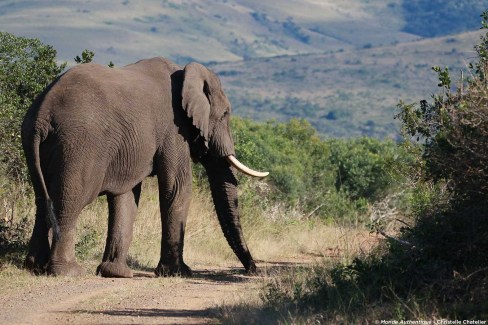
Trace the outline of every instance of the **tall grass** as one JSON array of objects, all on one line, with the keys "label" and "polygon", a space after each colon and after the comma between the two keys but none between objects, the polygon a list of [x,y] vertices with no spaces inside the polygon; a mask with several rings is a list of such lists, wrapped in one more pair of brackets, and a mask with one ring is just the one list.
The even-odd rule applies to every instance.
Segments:
[{"label": "tall grass", "polygon": [[[245,237],[252,254],[259,261],[272,263],[284,259],[302,261],[305,254],[312,261],[318,257],[343,258],[360,249],[367,249],[373,239],[363,227],[334,226],[312,219],[307,219],[297,210],[290,210],[279,204],[252,202],[245,200],[241,203],[241,220]],[[240,263],[237,259],[224,238],[218,222],[210,195],[206,189],[195,187],[188,217],[185,238],[184,259],[191,266],[231,266],[240,267]],[[160,257],[161,225],[157,185],[156,179],[147,179],[144,184],[137,217],[134,227],[134,237],[129,252],[129,260],[133,267],[148,270],[154,268]],[[101,198],[84,210],[80,217],[77,229],[78,234],[77,255],[90,267],[99,261],[103,252],[105,238],[107,230],[107,211],[105,199]]]},{"label": "tall grass", "polygon": [[10,182],[9,179],[0,174],[0,268],[7,264],[21,265],[24,252],[26,251],[28,240],[33,224],[35,208],[31,203],[31,192],[29,187],[25,184],[21,182]]},{"label": "tall grass", "polygon": [[[331,225],[303,213],[298,209],[291,209],[283,204],[266,200],[265,196],[250,194],[254,187],[266,187],[264,183],[254,182],[241,189],[241,220],[246,240],[253,256],[264,269],[276,262],[284,261],[300,263],[313,261],[324,258],[342,261],[350,261],[350,257],[361,250],[366,251],[374,240],[364,228],[348,225]],[[210,194],[205,187],[195,185],[186,228],[184,256],[186,262],[193,268],[229,266],[241,268],[240,264],[224,238],[217,219]],[[156,178],[147,178],[144,183],[137,216],[133,232],[134,236],[129,252],[129,265],[136,270],[151,271],[157,264],[160,255],[161,227],[157,182]],[[84,209],[78,219],[76,251],[77,257],[90,274],[94,272],[103,255],[108,223],[108,211],[106,199],[102,196]],[[22,268],[22,260],[26,253],[27,244],[33,224],[35,209],[32,197],[26,194],[17,202],[17,196],[3,197],[5,201],[3,215],[11,215],[13,225],[22,225],[22,232],[16,232],[19,244],[15,251],[15,258],[10,260],[8,255],[2,256],[3,266],[10,265],[16,268]],[[9,205],[14,204],[12,211],[6,211]],[[15,231],[21,226],[16,226]]]}]

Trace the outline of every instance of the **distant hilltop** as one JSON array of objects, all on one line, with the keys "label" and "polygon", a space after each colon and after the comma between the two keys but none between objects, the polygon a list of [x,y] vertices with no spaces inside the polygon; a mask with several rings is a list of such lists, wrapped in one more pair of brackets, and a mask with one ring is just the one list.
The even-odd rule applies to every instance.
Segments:
[{"label": "distant hilltop", "polygon": [[379,138],[397,138],[398,127],[394,118],[399,99],[410,102],[429,98],[434,90],[436,75],[430,70],[433,65],[448,66],[452,72],[465,69],[473,55],[473,47],[479,40],[480,14],[488,5],[488,1],[461,0],[401,0],[378,1],[344,0],[288,0],[272,1],[250,0],[150,0],[64,1],[54,0],[34,1],[7,0],[0,2],[0,29],[17,35],[38,38],[57,49],[59,60],[74,64],[73,58],[87,48],[95,52],[95,62],[120,66],[148,57],[163,56],[182,64],[194,61],[205,63],[218,73],[233,105],[235,114],[261,121],[272,119],[286,121],[292,118],[305,118],[325,137],[373,136]]},{"label": "distant hilltop", "polygon": [[330,0],[288,0],[272,1],[250,0],[166,0],[162,1],[142,0],[117,0],[97,1],[73,0],[68,2],[53,0],[35,1],[7,0],[0,3],[0,29],[20,36],[35,37],[57,48],[61,60],[70,60],[86,47],[96,52],[97,59],[121,65],[132,62],[140,58],[161,55],[182,63],[192,60],[203,62],[214,61],[233,61],[252,58],[317,53],[368,47],[375,47],[411,41],[420,37],[435,37],[477,29],[479,25],[479,15],[488,5],[488,1],[457,0],[435,1],[426,0],[390,1]]}]

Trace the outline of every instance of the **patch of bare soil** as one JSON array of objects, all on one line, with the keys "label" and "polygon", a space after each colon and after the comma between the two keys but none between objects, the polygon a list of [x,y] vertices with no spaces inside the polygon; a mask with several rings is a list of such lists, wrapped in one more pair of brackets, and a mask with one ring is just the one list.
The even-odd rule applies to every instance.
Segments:
[{"label": "patch of bare soil", "polygon": [[[0,293],[0,324],[200,324],[217,323],[216,314],[219,305],[223,303],[228,304],[258,288],[263,283],[263,276],[247,276],[242,273],[242,269],[234,266],[215,268],[195,267],[193,278],[154,278],[152,273],[137,271],[133,279],[109,279],[93,276],[87,276],[79,278],[53,278],[41,281],[33,281],[28,284]],[[260,263],[259,267],[266,273],[274,268],[289,267],[308,262],[296,259],[292,261],[268,263]]]}]

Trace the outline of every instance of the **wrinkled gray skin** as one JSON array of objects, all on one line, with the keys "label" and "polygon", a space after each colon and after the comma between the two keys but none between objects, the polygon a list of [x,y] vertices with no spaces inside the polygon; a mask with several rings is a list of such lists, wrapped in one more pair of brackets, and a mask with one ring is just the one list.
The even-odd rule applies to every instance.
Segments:
[{"label": "wrinkled gray skin", "polygon": [[[93,64],[83,64],[70,69],[49,86],[36,100],[26,114],[22,128],[22,142],[35,192],[37,209],[35,223],[25,264],[28,269],[38,274],[46,271],[50,274],[76,276],[84,273],[75,258],[75,225],[82,209],[101,195],[106,195],[109,207],[109,224],[105,251],[97,272],[104,277],[131,277],[132,273],[126,262],[143,179],[154,174],[158,179],[162,227],[161,256],[155,271],[157,276],[191,275],[191,269],[183,262],[183,247],[185,227],[191,196],[191,160],[199,161],[206,169],[218,218],[225,237],[248,273],[255,273],[256,266],[244,240],[239,220],[237,194],[237,182],[231,167],[224,157],[235,152],[229,125],[231,107],[217,76],[202,65],[195,63],[188,64],[184,69],[163,58],[153,58],[120,68],[111,68]],[[51,245],[47,235],[51,227],[54,234]]]}]

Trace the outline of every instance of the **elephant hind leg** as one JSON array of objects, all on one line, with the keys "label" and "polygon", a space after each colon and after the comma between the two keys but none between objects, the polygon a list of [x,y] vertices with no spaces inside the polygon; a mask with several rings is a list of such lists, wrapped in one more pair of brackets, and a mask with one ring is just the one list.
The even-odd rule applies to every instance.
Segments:
[{"label": "elephant hind leg", "polygon": [[44,199],[36,199],[36,212],[34,228],[29,242],[28,253],[24,262],[25,268],[34,274],[39,275],[44,273],[47,271],[47,267],[49,260],[50,251],[49,236],[49,229],[46,218],[46,205]]},{"label": "elephant hind leg", "polygon": [[55,209],[55,213],[59,229],[59,236],[53,236],[49,265],[48,266],[48,273],[55,276],[81,276],[85,274],[84,269],[77,263],[75,255],[75,245],[76,223],[81,212],[84,206],[83,200],[80,200],[80,196],[75,194],[67,195],[63,191],[63,195],[53,198]]},{"label": "elephant hind leg", "polygon": [[133,271],[127,266],[127,255],[130,244],[132,240],[133,225],[136,217],[141,188],[141,182],[132,191],[119,195],[114,195],[108,194],[107,197],[109,209],[109,217],[108,232],[105,250],[102,262],[97,269],[97,274],[103,277],[129,278],[133,276]]}]

